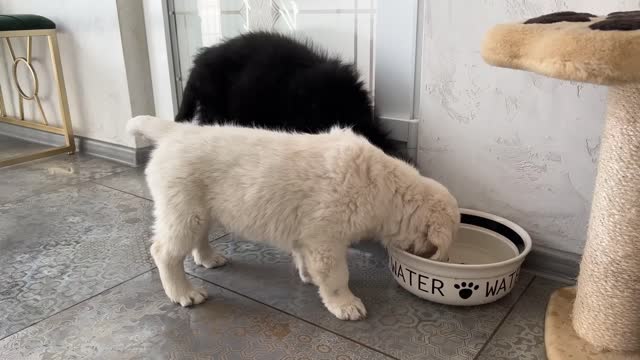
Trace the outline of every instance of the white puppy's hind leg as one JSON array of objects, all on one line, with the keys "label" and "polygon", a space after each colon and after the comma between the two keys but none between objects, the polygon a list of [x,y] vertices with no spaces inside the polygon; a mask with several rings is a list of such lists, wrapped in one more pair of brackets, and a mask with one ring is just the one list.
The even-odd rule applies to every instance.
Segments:
[{"label": "white puppy's hind leg", "polygon": [[349,276],[346,258],[347,248],[340,246],[319,245],[305,249],[305,263],[313,281],[319,288],[319,292],[323,302],[327,309],[338,318],[342,320],[358,320],[366,317],[366,309],[361,300],[352,293],[348,286]]},{"label": "white puppy's hind leg", "polygon": [[193,257],[195,263],[209,269],[219,267],[224,265],[227,263],[227,259],[223,256],[217,253],[217,251],[209,244],[208,239],[208,230],[200,238],[200,240],[196,246],[192,253]]},{"label": "white puppy's hind leg", "polygon": [[[183,306],[190,306],[204,302],[207,296],[206,289],[196,288],[187,280],[184,268],[184,259],[195,247],[207,228],[202,226],[204,222],[202,216],[192,211],[181,211],[182,209],[170,209],[166,207],[162,207],[160,211],[156,211],[156,221],[154,241],[151,247],[151,254],[157,266],[163,287],[170,300]],[[157,201],[156,206],[161,207],[162,205]]]}]

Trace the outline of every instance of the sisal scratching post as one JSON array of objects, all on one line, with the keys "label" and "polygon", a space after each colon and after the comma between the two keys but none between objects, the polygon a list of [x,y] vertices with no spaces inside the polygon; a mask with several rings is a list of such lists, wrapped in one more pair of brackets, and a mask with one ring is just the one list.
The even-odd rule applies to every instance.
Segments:
[{"label": "sisal scratching post", "polygon": [[563,12],[546,15],[520,23],[499,25],[490,30],[485,39],[482,54],[487,63],[497,66],[530,71],[560,79],[609,85],[607,117],[601,143],[599,163],[587,240],[582,260],[577,287],[561,289],[553,294],[548,305],[545,328],[545,343],[549,359],[640,359],[640,11],[613,13],[601,18],[587,13]]}]

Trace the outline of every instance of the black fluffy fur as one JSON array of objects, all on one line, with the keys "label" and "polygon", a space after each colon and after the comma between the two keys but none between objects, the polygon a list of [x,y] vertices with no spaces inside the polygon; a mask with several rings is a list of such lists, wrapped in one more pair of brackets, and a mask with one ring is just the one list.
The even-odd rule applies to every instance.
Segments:
[{"label": "black fluffy fur", "polygon": [[183,98],[176,121],[183,122],[197,118],[201,124],[232,123],[242,126],[255,126],[264,128],[313,133],[325,131],[336,125],[348,126],[390,155],[396,155],[396,150],[374,112],[370,98],[354,67],[329,56],[308,43],[304,43],[281,34],[265,32],[253,32],[236,37],[214,46],[202,49],[196,58],[183,94]]}]

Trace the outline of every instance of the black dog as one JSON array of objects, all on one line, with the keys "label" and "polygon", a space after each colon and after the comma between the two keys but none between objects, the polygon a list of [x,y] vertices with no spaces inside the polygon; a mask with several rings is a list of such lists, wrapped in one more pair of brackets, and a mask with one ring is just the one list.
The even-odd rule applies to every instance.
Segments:
[{"label": "black dog", "polygon": [[396,150],[380,123],[372,107],[369,95],[353,66],[342,63],[339,59],[329,57],[325,52],[281,34],[264,32],[255,32],[239,36],[212,47],[205,48],[197,55],[183,94],[183,99],[175,121],[181,122],[189,121],[197,117],[201,124],[225,123],[311,133],[325,131],[335,125],[348,126],[388,154],[395,155]]}]

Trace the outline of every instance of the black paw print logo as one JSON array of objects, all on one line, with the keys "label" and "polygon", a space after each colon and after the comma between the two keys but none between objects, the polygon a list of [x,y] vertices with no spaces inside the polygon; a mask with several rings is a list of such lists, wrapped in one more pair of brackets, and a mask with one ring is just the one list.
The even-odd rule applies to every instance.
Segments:
[{"label": "black paw print logo", "polygon": [[473,293],[474,290],[478,290],[479,289],[479,285],[472,283],[474,282],[469,282],[468,285],[465,281],[460,284],[454,284],[454,287],[460,291],[458,293],[461,299],[468,299]]}]

